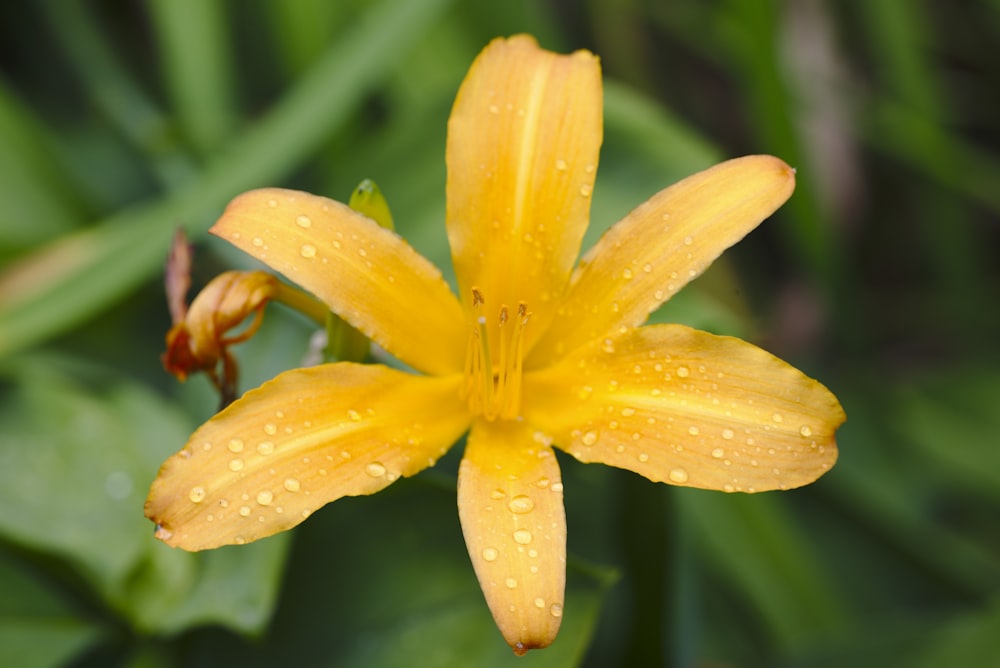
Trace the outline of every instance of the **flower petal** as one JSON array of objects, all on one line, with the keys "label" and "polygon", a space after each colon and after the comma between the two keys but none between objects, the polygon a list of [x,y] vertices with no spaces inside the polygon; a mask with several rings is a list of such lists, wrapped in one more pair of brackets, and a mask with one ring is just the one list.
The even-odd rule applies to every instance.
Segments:
[{"label": "flower petal", "polygon": [[554,640],[561,622],[565,580],[566,528],[560,472],[552,448],[522,422],[480,420],[473,425],[459,473],[458,504],[462,528],[475,571],[495,620],[505,639],[517,653],[546,646]]},{"label": "flower petal", "polygon": [[494,41],[477,57],[459,91],[449,122],[447,149],[447,225],[453,260],[463,302],[475,286],[483,296],[487,307],[507,305],[513,308],[523,301],[535,313],[531,330],[540,331],[550,316],[537,306],[558,298],[565,289],[586,228],[602,132],[602,91],[598,58],[582,50],[565,57],[540,49],[532,37],[522,35]]},{"label": "flower petal", "polygon": [[395,234],[339,202],[302,192],[272,188],[250,191],[234,199],[211,231],[278,271],[325,301],[331,309],[395,356],[419,370],[441,375],[460,370],[464,362],[465,334],[462,311],[438,269]]},{"label": "flower petal", "polygon": [[727,248],[741,239],[787,200],[794,188],[794,171],[779,159],[769,156],[749,156],[724,162],[685,179],[655,195],[610,229],[581,261],[564,302],[557,308],[557,318],[526,361],[526,369],[592,341],[617,333],[623,327],[639,327],[653,311],[704,270]]},{"label": "flower petal", "polygon": [[184,448],[164,463],[146,501],[146,516],[158,524],[157,536],[171,545],[193,551],[252,541],[295,526],[316,509],[340,497],[374,493],[403,476],[410,476],[433,464],[461,435],[470,422],[465,407],[458,398],[459,377],[433,378],[412,375],[380,366],[342,363],[288,371],[247,394],[199,428]]},{"label": "flower petal", "polygon": [[832,467],[838,455],[833,432],[846,419],[838,401],[824,386],[766,352],[739,339],[717,336],[678,325],[655,325],[632,330],[618,338],[580,348],[558,366],[525,376],[525,419],[551,435],[557,445],[583,462],[599,462],[633,471],[651,480],[716,490],[749,492],[793,488],[812,482]]}]

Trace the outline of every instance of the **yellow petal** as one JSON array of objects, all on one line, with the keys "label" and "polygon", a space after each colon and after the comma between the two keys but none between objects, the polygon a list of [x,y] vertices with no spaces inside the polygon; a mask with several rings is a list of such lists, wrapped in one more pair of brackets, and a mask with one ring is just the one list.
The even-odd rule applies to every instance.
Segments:
[{"label": "yellow petal", "polygon": [[521,422],[480,420],[473,425],[459,473],[458,502],[462,528],[474,568],[493,616],[505,639],[517,653],[546,646],[554,640],[560,625],[564,601],[566,533],[562,486],[557,460],[547,441]]},{"label": "yellow petal", "polygon": [[794,188],[794,171],[779,159],[769,156],[747,156],[722,163],[685,179],[655,195],[610,229],[581,261],[564,302],[557,309],[558,316],[525,363],[529,368],[588,342],[617,333],[621,328],[641,325],[649,314],[705,269],[727,248],[741,239],[787,200]]},{"label": "yellow petal", "polygon": [[471,303],[471,288],[478,288],[488,309],[525,302],[534,315],[529,331],[541,331],[551,314],[542,307],[558,298],[565,288],[586,228],[602,133],[602,91],[598,58],[582,50],[565,57],[540,49],[532,38],[523,35],[494,41],[477,57],[460,89],[449,121],[447,149],[447,228],[462,301]]},{"label": "yellow petal", "polygon": [[749,492],[793,488],[812,482],[832,467],[838,455],[833,432],[846,418],[837,400],[824,386],[768,353],[739,339],[712,335],[678,325],[658,325],[635,329],[616,339],[581,348],[556,367],[525,376],[524,418],[553,436],[556,444],[583,462],[599,462],[633,471],[652,480],[716,490]]},{"label": "yellow petal", "polygon": [[158,524],[157,536],[171,545],[193,551],[252,541],[295,526],[316,509],[340,497],[374,493],[403,476],[410,476],[433,464],[467,428],[470,420],[458,396],[459,377],[433,378],[412,375],[380,366],[342,363],[288,371],[247,394],[198,429],[184,448],[164,463],[146,501],[146,516]]},{"label": "yellow petal", "polygon": [[298,191],[275,189],[264,189],[247,192],[233,200],[211,231],[267,264],[325,301],[337,314],[406,363],[423,372],[443,375],[463,368],[465,340],[462,311],[438,269],[395,234],[339,202]]}]

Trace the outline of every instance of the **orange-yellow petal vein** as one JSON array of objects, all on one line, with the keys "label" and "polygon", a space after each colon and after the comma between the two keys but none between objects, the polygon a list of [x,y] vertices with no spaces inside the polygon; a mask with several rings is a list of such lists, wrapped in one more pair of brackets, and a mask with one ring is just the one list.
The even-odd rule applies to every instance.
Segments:
[{"label": "orange-yellow petal vein", "polygon": [[321,506],[343,496],[370,494],[402,477],[412,475],[433,464],[468,428],[469,418],[457,395],[460,377],[432,378],[415,376],[381,366],[341,363],[288,371],[247,394],[199,428],[182,450],[166,461],[152,487],[146,505],[146,516],[158,524],[157,536],[169,544],[192,551],[252,541],[292,527]]},{"label": "orange-yellow petal vein", "polygon": [[469,295],[477,287],[490,307],[523,303],[534,313],[532,331],[542,331],[551,315],[543,306],[559,297],[564,290],[586,228],[601,139],[602,99],[599,62],[594,55],[581,51],[565,57],[540,49],[532,38],[524,35],[492,42],[475,61],[458,94],[449,123],[447,150],[447,229],[461,295]]},{"label": "orange-yellow petal vein", "polygon": [[561,479],[557,461],[546,439],[522,421],[480,421],[473,425],[459,473],[458,504],[463,532],[474,568],[493,616],[505,639],[517,653],[546,646],[552,642],[560,626],[564,603],[566,530]]},{"label": "orange-yellow petal vein", "polygon": [[322,299],[340,316],[403,361],[421,371],[443,375],[461,370],[464,362],[465,331],[462,325],[462,310],[437,268],[397,235],[339,202],[302,192],[272,188],[250,191],[234,199],[211,231],[267,264]]},{"label": "orange-yellow petal vein", "polygon": [[556,366],[525,376],[525,419],[553,436],[556,445],[584,462],[598,462],[631,470],[654,481],[726,491],[748,492],[794,488],[814,481],[832,467],[838,455],[833,433],[846,417],[837,400],[823,385],[755,346],[735,338],[717,336],[678,325],[653,325],[632,330],[624,335],[579,349]]},{"label": "orange-yellow petal vein", "polygon": [[564,301],[559,305],[556,319],[525,362],[531,368],[590,341],[617,333],[621,327],[634,327],[643,323],[649,314],[707,268],[727,248],[736,243],[787,200],[794,188],[794,171],[782,161],[770,156],[748,156],[727,161],[691,176],[658,193],[610,229],[582,259]]}]

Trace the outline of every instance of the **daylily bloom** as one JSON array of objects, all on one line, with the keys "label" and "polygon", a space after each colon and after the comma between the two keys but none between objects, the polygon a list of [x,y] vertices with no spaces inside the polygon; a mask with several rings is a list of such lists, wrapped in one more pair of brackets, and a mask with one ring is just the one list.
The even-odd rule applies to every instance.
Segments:
[{"label": "daylily bloom", "polygon": [[834,431],[846,418],[835,397],[822,385],[750,343],[677,325],[643,325],[645,318],[788,199],[794,187],[794,171],[776,157],[754,156],[728,161],[661,191],[610,229],[574,268],[587,221],[602,132],[602,92],[598,59],[583,50],[563,57],[543,50],[527,35],[493,41],[477,58],[459,91],[448,126],[446,223],[458,285],[457,299],[437,269],[397,235],[338,202],[301,192],[270,188],[242,194],[231,203],[211,231],[298,283],[412,370],[342,362],[288,371],[246,394],[197,430],[184,448],[165,463],[150,492],[145,514],[158,525],[156,536],[188,551],[249,542],[295,526],[322,505],[343,496],[370,494],[430,466],[468,431],[458,479],[458,510],[470,557],[497,626],[517,653],[548,645],[555,637],[563,614],[566,528],[560,472],[553,445],[580,460],[628,469],[653,481],[717,490],[751,492],[799,487],[820,477],[837,459]]}]

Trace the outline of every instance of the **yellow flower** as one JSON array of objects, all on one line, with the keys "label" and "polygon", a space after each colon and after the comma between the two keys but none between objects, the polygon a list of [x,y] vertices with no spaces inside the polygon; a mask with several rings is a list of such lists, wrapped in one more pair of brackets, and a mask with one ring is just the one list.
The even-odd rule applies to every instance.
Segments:
[{"label": "yellow flower", "polygon": [[716,490],[749,492],[793,488],[813,481],[832,466],[837,456],[834,432],[845,416],[835,397],[824,386],[749,343],[673,325],[641,326],[648,315],[781,205],[794,189],[794,171],[775,157],[754,156],[728,161],[663,190],[617,223],[574,268],[588,218],[602,129],[602,95],[598,58],[584,51],[563,57],[540,49],[530,36],[495,40],[476,59],[458,94],[448,126],[446,223],[460,295],[457,299],[437,269],[395,234],[336,201],[294,191],[264,188],[234,199],[212,231],[311,291],[341,316],[415,371],[410,373],[378,365],[339,363],[289,371],[245,395],[196,431],[186,447],[164,463],[145,508],[165,542],[191,551],[252,541],[294,526],[319,507],[342,496],[370,494],[430,466],[465,433],[469,433],[458,479],[458,514],[474,569],[502,635],[519,654],[554,640],[563,614],[566,528],[561,478],[552,445],[585,462],[599,462],[633,471],[651,480]]}]

